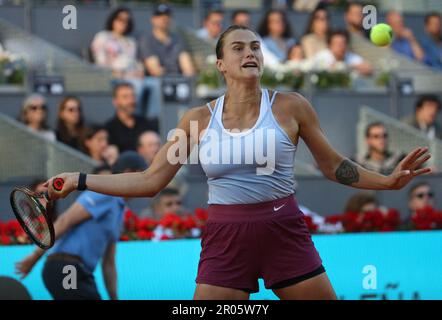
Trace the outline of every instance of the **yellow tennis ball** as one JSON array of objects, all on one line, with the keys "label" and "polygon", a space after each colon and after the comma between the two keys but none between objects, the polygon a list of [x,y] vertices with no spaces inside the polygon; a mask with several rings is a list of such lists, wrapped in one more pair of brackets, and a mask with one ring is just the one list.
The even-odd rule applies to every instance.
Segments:
[{"label": "yellow tennis ball", "polygon": [[387,24],[383,23],[379,23],[372,27],[370,34],[370,38],[373,43],[378,46],[384,46],[388,45],[392,42],[393,38],[393,32],[391,27]]}]

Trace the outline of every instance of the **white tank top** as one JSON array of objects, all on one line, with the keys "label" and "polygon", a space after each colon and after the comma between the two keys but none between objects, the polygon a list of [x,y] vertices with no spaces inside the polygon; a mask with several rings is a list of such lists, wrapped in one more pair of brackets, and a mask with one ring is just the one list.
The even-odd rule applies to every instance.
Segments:
[{"label": "white tank top", "polygon": [[296,147],[286,133],[279,125],[272,112],[272,105],[277,92],[275,91],[270,102],[268,90],[262,89],[259,117],[252,128],[241,132],[235,132],[225,129],[222,122],[222,118],[224,103],[224,95],[217,99],[213,111],[209,103],[207,106],[212,114],[208,126],[201,139],[198,152],[201,165],[208,178],[209,194],[208,204],[243,204],[263,202],[285,197],[294,193],[294,164]]}]

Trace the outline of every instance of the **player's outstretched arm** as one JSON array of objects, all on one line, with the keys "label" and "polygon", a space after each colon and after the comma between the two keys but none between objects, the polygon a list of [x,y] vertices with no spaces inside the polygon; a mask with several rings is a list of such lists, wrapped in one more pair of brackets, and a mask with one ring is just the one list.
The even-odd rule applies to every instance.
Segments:
[{"label": "player's outstretched arm", "polygon": [[[197,121],[200,123],[205,114],[209,112],[206,107],[199,107],[188,110],[178,124],[174,141],[168,141],[158,152],[149,168],[143,172],[115,174],[111,175],[98,175],[88,174],[86,183],[89,190],[108,195],[124,197],[153,197],[172,180],[175,175],[187,158],[195,142],[195,137],[191,137],[190,130],[191,121]],[[74,173],[63,173],[49,179],[45,184],[48,188],[49,197],[54,200],[65,197],[71,192],[77,189],[78,184],[79,172]],[[56,178],[62,178],[64,182],[62,191],[55,191],[52,185],[52,181]],[[181,160],[176,163],[177,159]]]},{"label": "player's outstretched arm", "polygon": [[397,166],[391,175],[387,176],[366,169],[341,155],[335,150],[331,146],[322,132],[317,115],[313,108],[308,101],[299,95],[293,96],[296,112],[296,117],[299,124],[299,135],[305,142],[315,159],[320,169],[327,178],[342,184],[349,185],[356,188],[377,190],[386,189],[400,189],[410,182],[414,177],[431,172],[431,168],[419,168],[432,156],[428,152],[428,147],[418,148],[409,153]]}]

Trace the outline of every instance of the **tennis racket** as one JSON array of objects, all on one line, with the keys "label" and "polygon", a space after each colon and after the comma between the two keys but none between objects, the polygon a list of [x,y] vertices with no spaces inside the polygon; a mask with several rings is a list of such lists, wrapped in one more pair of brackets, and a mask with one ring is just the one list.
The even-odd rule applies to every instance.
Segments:
[{"label": "tennis racket", "polygon": [[[47,249],[53,246],[55,239],[54,227],[50,219],[47,214],[47,203],[51,201],[47,192],[41,193],[34,192],[24,187],[18,187],[13,189],[10,195],[10,201],[12,209],[16,217],[23,229],[26,233],[36,245],[43,249]],[[53,186],[56,191],[61,191],[63,187],[64,181],[60,177],[53,180]]]}]

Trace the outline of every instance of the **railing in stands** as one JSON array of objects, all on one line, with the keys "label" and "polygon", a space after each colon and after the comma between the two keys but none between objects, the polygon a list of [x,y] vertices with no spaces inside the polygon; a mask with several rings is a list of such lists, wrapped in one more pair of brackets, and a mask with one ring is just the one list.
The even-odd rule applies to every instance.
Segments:
[{"label": "railing in stands", "polygon": [[93,160],[80,152],[58,142],[52,142],[31,131],[24,125],[4,115],[0,114],[0,144],[2,153],[0,157],[0,183],[19,177],[49,177],[57,174],[61,172],[75,171],[90,172],[97,163]]},{"label": "railing in stands", "polygon": [[87,63],[71,53],[10,23],[4,19],[0,19],[0,38],[6,50],[19,54],[26,60],[28,72],[41,74],[62,76],[65,84],[65,91],[70,92],[109,92],[111,89],[110,82],[111,78],[111,72],[92,64]]},{"label": "railing in stands", "polygon": [[357,127],[357,156],[361,157],[366,154],[367,150],[365,139],[365,129],[370,123],[377,122],[383,122],[388,132],[388,140],[389,149],[392,151],[408,153],[413,149],[417,147],[428,146],[433,157],[428,162],[429,165],[438,171],[442,171],[442,141],[438,139],[430,139],[423,134],[418,130],[396,119],[392,118],[369,107],[365,106],[360,109],[359,120]]}]

